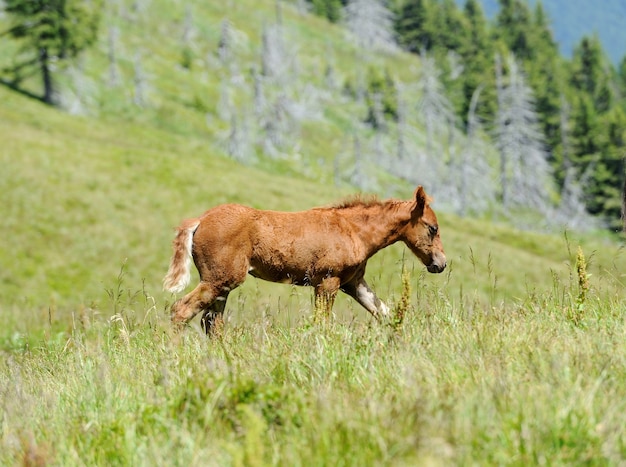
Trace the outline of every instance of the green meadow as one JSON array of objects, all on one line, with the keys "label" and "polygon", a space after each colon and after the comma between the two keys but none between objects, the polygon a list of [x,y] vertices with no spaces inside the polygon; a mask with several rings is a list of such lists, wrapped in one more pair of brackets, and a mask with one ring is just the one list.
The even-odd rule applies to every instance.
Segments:
[{"label": "green meadow", "polygon": [[305,180],[243,167],[205,148],[200,141],[130,124],[118,124],[64,115],[0,89],[3,235],[0,251],[0,346],[3,360],[0,369],[0,464],[9,465],[368,465],[567,464],[620,465],[626,457],[626,372],[624,272],[626,260],[619,242],[597,235],[563,232],[551,235],[517,231],[502,225],[440,213],[441,230],[450,265],[444,275],[429,275],[402,245],[393,245],[370,260],[367,277],[380,296],[394,307],[397,319],[391,324],[379,325],[347,297],[339,297],[331,320],[316,320],[310,290],[249,279],[229,300],[224,328],[215,339],[206,339],[195,320],[183,333],[172,332],[167,309],[174,298],[162,292],[159,283],[167,268],[174,226],[184,217],[195,215],[214,204],[230,201],[274,209],[296,210],[331,202],[347,193]]},{"label": "green meadow", "polygon": [[[369,260],[366,278],[376,293],[394,309],[390,323],[377,323],[351,299],[339,295],[330,319],[317,317],[310,289],[263,282],[251,277],[229,297],[223,328],[211,340],[202,333],[197,318],[183,332],[175,332],[169,324],[169,307],[175,298],[160,289],[168,265],[174,229],[179,222],[222,202],[236,202],[267,209],[296,210],[333,203],[355,192],[349,185],[299,173],[289,162],[272,160],[245,166],[227,157],[217,140],[223,129],[206,127],[205,116],[189,109],[193,86],[176,102],[176,81],[152,70],[155,88],[172,90],[146,109],[127,108],[119,95],[101,103],[101,114],[69,115],[0,86],[0,465],[212,465],[227,466],[302,465],[623,465],[626,461],[626,300],[624,239],[604,233],[521,231],[490,219],[461,218],[446,212],[437,212],[449,266],[443,274],[431,276],[403,245],[392,245]],[[319,158],[331,153],[350,111],[339,110],[302,129],[303,147]],[[309,17],[302,20],[301,33],[312,43],[341,35]],[[393,195],[408,199],[416,188],[398,180]],[[273,14],[272,2],[261,2],[254,20]],[[244,29],[246,2],[237,2],[235,21]],[[105,55],[102,50],[84,59],[97,68]],[[212,88],[200,97],[212,103],[218,92]],[[164,55],[179,57],[171,44],[164,44]],[[219,12],[206,5],[203,13],[219,19]],[[171,66],[171,76],[188,76]]]}]

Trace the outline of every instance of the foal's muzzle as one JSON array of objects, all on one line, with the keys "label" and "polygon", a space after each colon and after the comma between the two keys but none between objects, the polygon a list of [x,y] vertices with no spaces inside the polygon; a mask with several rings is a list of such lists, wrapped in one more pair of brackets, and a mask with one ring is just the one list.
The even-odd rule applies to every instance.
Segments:
[{"label": "foal's muzzle", "polygon": [[431,273],[440,273],[446,268],[447,264],[446,259],[444,255],[440,253],[434,256],[431,264],[427,266],[427,270]]}]

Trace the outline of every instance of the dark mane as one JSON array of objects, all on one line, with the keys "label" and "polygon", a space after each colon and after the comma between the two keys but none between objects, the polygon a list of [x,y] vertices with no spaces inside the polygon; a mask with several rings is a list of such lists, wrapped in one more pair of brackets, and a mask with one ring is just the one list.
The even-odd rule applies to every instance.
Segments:
[{"label": "dark mane", "polygon": [[[412,202],[412,200],[404,200],[392,199],[382,200],[375,195],[371,194],[360,194],[351,195],[340,201],[329,205],[316,208],[317,209],[344,209],[358,207],[364,207],[364,208],[383,205],[394,205],[394,206]],[[428,205],[432,202],[432,198],[426,195],[426,201]]]},{"label": "dark mane", "polygon": [[356,194],[350,196],[339,202],[318,208],[316,209],[345,209],[359,207],[367,208],[369,207],[387,205],[400,205],[409,201],[395,199],[381,200],[375,195],[367,194]]},{"label": "dark mane", "polygon": [[331,208],[342,209],[354,207],[358,206],[367,207],[384,203],[375,195],[354,194],[348,197],[341,201],[330,206]]}]

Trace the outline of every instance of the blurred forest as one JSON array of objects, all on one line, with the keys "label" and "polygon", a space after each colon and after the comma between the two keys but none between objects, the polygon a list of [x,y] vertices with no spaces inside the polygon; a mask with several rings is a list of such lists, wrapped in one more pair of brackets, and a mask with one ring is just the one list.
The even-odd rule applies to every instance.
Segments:
[{"label": "blurred forest", "polygon": [[[580,201],[586,210],[612,227],[620,226],[621,192],[624,181],[624,167],[626,127],[626,55],[616,68],[603,48],[597,35],[584,36],[575,47],[571,59],[560,53],[545,9],[540,1],[530,3],[523,0],[499,0],[493,19],[488,20],[479,0],[467,0],[460,6],[453,0],[407,0],[394,2],[389,8],[394,18],[394,36],[402,48],[433,59],[441,73],[438,77],[447,105],[451,112],[457,126],[464,127],[482,122],[498,148],[500,155],[500,187],[498,196],[504,207],[515,202],[545,210],[550,196],[550,183],[560,194],[560,200],[569,206],[566,210],[580,211]],[[343,20],[349,24],[370,5],[385,3],[377,0],[310,0],[314,11],[336,21]],[[603,3],[599,10],[612,11],[611,6]],[[561,9],[565,11],[575,7],[568,2]],[[536,195],[529,198],[530,190]]]},{"label": "blurred forest", "polygon": [[[23,42],[15,57],[2,63],[3,82],[18,90],[31,67],[43,73],[43,100],[76,113],[122,114],[113,96],[124,80],[133,84],[125,93],[136,107],[147,113],[156,106],[148,94],[168,95],[145,69],[163,50],[131,52],[136,24],[160,29],[157,20],[179,30],[177,67],[152,67],[160,74],[186,72],[193,94],[184,112],[194,112],[187,125],[199,118],[220,136],[223,153],[245,164],[288,166],[308,177],[350,184],[363,190],[389,193],[396,179],[427,184],[440,205],[461,215],[472,213],[507,218],[522,226],[620,227],[626,138],[626,56],[615,66],[596,35],[582,37],[569,58],[560,53],[546,11],[540,1],[498,0],[498,12],[488,18],[479,0],[466,0],[460,5],[454,0],[273,0],[274,18],[262,22],[259,41],[251,50],[248,34],[228,18],[235,2],[213,7],[212,18],[222,17],[220,26],[203,24],[202,6],[194,2],[177,2],[178,19],[161,17],[155,1],[59,2],[46,9],[22,0],[4,0],[5,21],[9,26],[4,35]],[[344,31],[357,59],[346,60],[345,45],[327,37],[323,52],[316,43],[316,61],[306,62],[304,27],[293,21],[294,15],[323,17]],[[51,75],[62,70],[60,64],[96,44],[101,54],[93,60],[99,68],[90,69],[87,60],[66,68],[58,90]],[[340,144],[327,148],[328,136],[318,137],[316,131],[342,135]],[[89,82],[88,75],[106,76],[106,84]],[[217,37],[210,50],[206,51],[206,37]],[[167,120],[170,112],[156,109],[159,119]],[[415,57],[414,63],[403,59],[407,52]],[[214,95],[213,103],[200,96]],[[205,91],[196,91],[202,79]],[[120,69],[125,60],[126,79]]]},{"label": "blurred forest", "polygon": [[[549,17],[555,39],[559,45],[561,51],[566,57],[571,58],[574,50],[583,35],[592,35],[597,34],[611,60],[616,64],[623,58],[626,46],[626,30],[623,26],[626,15],[626,3],[621,0],[604,0],[600,3],[594,0],[541,0],[544,8]],[[493,18],[499,10],[498,0],[480,0],[488,18]],[[465,0],[457,0],[457,5],[463,5]],[[530,0],[530,6],[536,5],[536,0]]]}]

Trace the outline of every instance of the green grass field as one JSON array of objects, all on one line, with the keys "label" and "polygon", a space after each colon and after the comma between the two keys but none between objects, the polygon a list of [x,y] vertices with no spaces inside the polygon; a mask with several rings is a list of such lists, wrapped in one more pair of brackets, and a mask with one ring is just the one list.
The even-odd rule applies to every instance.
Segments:
[{"label": "green grass field", "polygon": [[[2,192],[4,237],[0,247],[0,349],[1,464],[54,465],[370,465],[565,464],[620,465],[626,458],[626,430],[623,423],[626,395],[624,256],[616,240],[570,233],[550,235],[516,231],[505,226],[440,214],[442,234],[451,267],[443,275],[429,276],[403,246],[393,246],[372,258],[367,277],[380,296],[395,306],[409,298],[402,323],[394,327],[376,324],[348,298],[339,298],[332,321],[315,321],[310,290],[249,280],[231,295],[222,334],[208,341],[195,321],[184,333],[174,333],[169,326],[167,308],[173,299],[159,290],[167,266],[174,227],[181,219],[228,200],[266,208],[292,210],[328,203],[346,194],[322,185],[239,166],[194,140],[138,125],[113,123],[64,115],[0,89]],[[575,260],[579,244],[588,262],[589,288],[583,296]],[[401,273],[404,266],[410,278],[403,290]]]},{"label": "green grass field", "polygon": [[[198,95],[213,110],[218,91],[177,65],[160,72],[157,65],[180,61],[180,46],[163,40],[155,61],[145,65],[154,85],[153,103],[139,110],[125,101],[129,89],[98,88],[100,114],[68,115],[0,86],[0,383],[0,465],[495,465],[623,465],[626,461],[626,320],[625,256],[620,238],[598,233],[559,232],[552,234],[525,232],[497,223],[438,212],[449,267],[442,275],[429,275],[404,246],[394,245],[371,258],[366,277],[379,296],[396,310],[393,324],[377,324],[349,298],[339,296],[331,320],[316,319],[311,290],[250,279],[229,297],[225,325],[214,339],[204,337],[196,319],[180,334],[171,330],[168,308],[175,298],[161,290],[175,227],[180,221],[222,202],[237,202],[266,209],[299,210],[334,202],[354,192],[348,185],[335,186],[319,167],[299,175],[292,161],[266,160],[244,167],[223,154],[223,128],[206,124],[206,115],[189,105]],[[301,129],[302,153],[328,162],[348,131],[350,110],[336,108]],[[296,20],[309,48],[302,51],[302,75],[320,66],[313,50],[326,40],[340,41],[341,33],[308,15]],[[170,15],[158,30],[164,37],[180,26],[182,8],[174,15],[167,2],[155,1],[156,6],[128,33],[126,45],[151,46],[150,19],[157,14]],[[230,2],[233,23],[254,42],[263,20],[274,15],[273,2],[261,2],[250,16],[252,1]],[[105,68],[105,44],[84,60],[94,76]],[[330,53],[340,66],[356,60],[350,48],[336,45]],[[385,62],[408,74],[415,64],[398,55]],[[219,26],[221,11],[208,4],[196,8]],[[408,199],[415,187],[397,181],[393,192]],[[216,43],[219,29],[207,27],[201,34]],[[286,9],[285,16],[296,22],[294,11]]]}]

